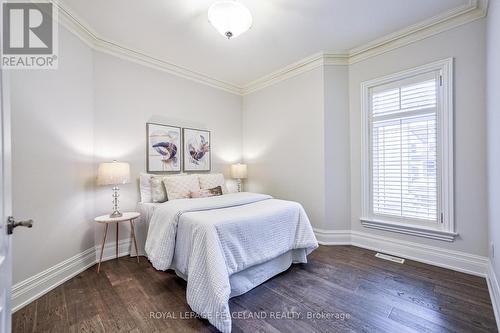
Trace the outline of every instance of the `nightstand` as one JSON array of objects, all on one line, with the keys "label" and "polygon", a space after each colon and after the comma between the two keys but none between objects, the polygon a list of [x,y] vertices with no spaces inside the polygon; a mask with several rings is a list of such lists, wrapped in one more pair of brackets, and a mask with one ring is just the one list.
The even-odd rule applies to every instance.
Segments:
[{"label": "nightstand", "polygon": [[118,260],[118,248],[119,222],[130,222],[131,232],[131,236],[134,242],[136,253],[136,257],[139,264],[139,257],[136,238],[135,233],[134,224],[134,220],[140,216],[140,213],[136,212],[124,212],[121,217],[110,217],[109,214],[100,216],[95,218],[94,221],[96,222],[105,224],[105,229],[104,236],[102,244],[99,262],[97,270],[97,273],[99,273],[103,254],[103,251],[105,244],[109,224],[116,223],[116,257]]}]

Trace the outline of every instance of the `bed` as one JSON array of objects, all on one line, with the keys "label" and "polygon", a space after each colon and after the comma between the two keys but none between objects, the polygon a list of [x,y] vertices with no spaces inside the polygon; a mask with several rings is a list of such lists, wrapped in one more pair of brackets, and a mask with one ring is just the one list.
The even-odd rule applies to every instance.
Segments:
[{"label": "bed", "polygon": [[306,256],[315,249],[318,245],[308,218],[302,206],[295,202],[275,199],[268,195],[244,192],[204,198],[171,200],[161,204],[143,204],[140,208],[145,220],[149,223],[145,246],[145,251],[153,266],[159,270],[174,269],[176,274],[187,281],[187,301],[193,311],[205,318],[218,329],[223,332],[231,332],[231,317],[228,304],[229,298],[240,295],[289,268],[292,263],[307,263]]}]

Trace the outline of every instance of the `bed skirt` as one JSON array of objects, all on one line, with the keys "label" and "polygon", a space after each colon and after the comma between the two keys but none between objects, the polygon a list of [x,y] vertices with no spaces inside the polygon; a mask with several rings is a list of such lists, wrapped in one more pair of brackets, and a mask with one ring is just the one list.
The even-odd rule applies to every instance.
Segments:
[{"label": "bed skirt", "polygon": [[[285,271],[294,263],[307,263],[306,250],[304,249],[295,249],[287,252],[271,260],[248,268],[240,272],[234,274],[230,276],[231,293],[230,298],[242,295],[273,277]],[[175,270],[176,274],[183,279],[187,281],[187,277],[177,270]]]}]

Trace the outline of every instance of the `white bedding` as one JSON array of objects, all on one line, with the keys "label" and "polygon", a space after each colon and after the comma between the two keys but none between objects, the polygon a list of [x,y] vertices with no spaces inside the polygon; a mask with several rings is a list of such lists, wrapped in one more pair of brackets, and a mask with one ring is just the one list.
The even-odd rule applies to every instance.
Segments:
[{"label": "white bedding", "polygon": [[230,276],[288,254],[292,262],[305,262],[305,256],[318,246],[311,226],[305,212],[299,203],[274,199],[266,195],[250,193],[236,193],[215,197],[195,199],[182,199],[169,201],[154,208],[150,222],[145,250],[154,267],[161,270],[172,268],[187,279],[187,301],[193,310],[207,319],[222,332],[231,332],[231,319],[228,303],[231,293]]}]

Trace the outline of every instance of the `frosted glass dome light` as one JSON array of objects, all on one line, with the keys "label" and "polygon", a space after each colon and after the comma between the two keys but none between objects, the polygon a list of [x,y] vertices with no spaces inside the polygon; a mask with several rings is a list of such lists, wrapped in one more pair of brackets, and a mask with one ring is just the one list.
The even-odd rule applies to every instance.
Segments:
[{"label": "frosted glass dome light", "polygon": [[230,0],[225,0],[221,1],[218,1],[211,5],[208,11],[208,20],[218,32],[229,39],[237,37],[251,28],[252,24],[252,16],[249,10],[245,6],[238,2]]}]

